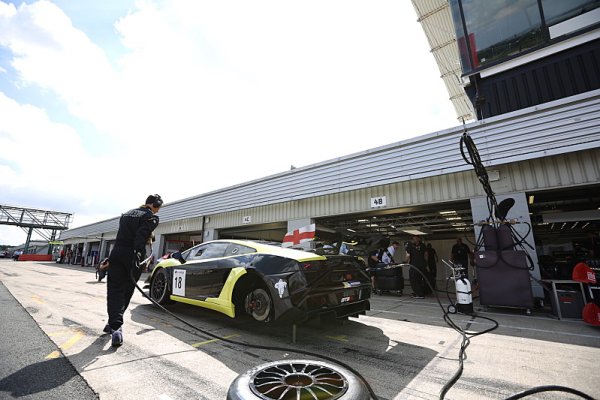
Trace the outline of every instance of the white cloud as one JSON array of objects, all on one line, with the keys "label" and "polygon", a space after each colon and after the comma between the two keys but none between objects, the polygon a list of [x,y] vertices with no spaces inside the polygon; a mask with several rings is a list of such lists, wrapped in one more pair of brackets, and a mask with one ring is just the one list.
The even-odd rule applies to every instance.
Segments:
[{"label": "white cloud", "polygon": [[[136,7],[115,23],[115,30],[129,52],[119,58],[96,45],[54,4],[44,0],[18,7],[0,2],[0,47],[12,52],[11,66],[17,73],[14,84],[29,88],[39,88],[44,95],[29,102],[10,99],[0,85],[0,114],[12,117],[0,120],[0,141],[3,151],[0,161],[0,177],[5,189],[13,192],[26,186],[32,197],[61,199],[86,221],[136,204],[149,192],[160,192],[167,202],[287,170],[291,164],[303,166],[456,125],[453,109],[410,3],[389,0],[372,3],[360,1],[256,1],[199,2],[186,0],[136,2]],[[74,116],[94,128],[84,136],[77,130],[78,125],[52,115],[52,108],[41,105],[45,101],[63,105]],[[111,149],[98,153],[94,141],[110,142]],[[112,199],[109,206],[97,200],[108,190]],[[40,171],[56,171],[52,179],[39,179]],[[33,148],[26,154],[15,150],[24,146]],[[12,149],[10,157],[4,157],[4,148]]]}]

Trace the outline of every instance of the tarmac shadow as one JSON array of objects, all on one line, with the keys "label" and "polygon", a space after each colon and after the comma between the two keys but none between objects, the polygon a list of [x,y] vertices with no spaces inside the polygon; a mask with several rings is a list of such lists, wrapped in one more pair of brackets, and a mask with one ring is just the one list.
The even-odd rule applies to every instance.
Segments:
[{"label": "tarmac shadow", "polygon": [[69,384],[73,380],[77,380],[79,389],[85,388],[88,393],[82,394],[82,398],[91,398],[96,396],[92,389],[86,383],[72,364],[73,362],[87,364],[91,362],[98,357],[107,341],[107,337],[99,337],[87,348],[78,354],[67,357],[61,356],[57,358],[48,359],[40,362],[28,365],[0,380],[0,392],[6,392],[11,397],[16,398],[35,395],[39,393],[43,393]]},{"label": "tarmac shadow", "polygon": [[[239,374],[248,371],[248,363],[261,364],[270,358],[274,352],[264,351],[264,347],[271,347],[288,350],[290,358],[305,359],[332,358],[343,362],[360,371],[372,385],[380,398],[394,398],[402,388],[406,387],[437,355],[437,351],[408,343],[391,341],[380,329],[361,322],[360,318],[341,322],[311,320],[296,326],[296,342],[292,343],[293,327],[289,324],[269,324],[256,322],[249,317],[240,317],[233,319],[217,312],[185,304],[177,303],[166,308],[193,325],[198,327],[199,334],[195,337],[192,329],[152,304],[143,304],[131,309],[131,317],[133,321],[150,326],[137,333],[142,334],[152,330],[160,330],[183,342],[191,343],[212,340],[210,336],[202,333],[202,329],[218,336],[229,337],[236,342],[249,343],[246,347],[242,344],[222,343],[211,347],[198,347],[197,351],[203,351],[226,365]],[[235,362],[221,350],[222,346],[239,351],[250,356],[247,361]],[[394,390],[389,390],[389,382],[394,382]]]}]

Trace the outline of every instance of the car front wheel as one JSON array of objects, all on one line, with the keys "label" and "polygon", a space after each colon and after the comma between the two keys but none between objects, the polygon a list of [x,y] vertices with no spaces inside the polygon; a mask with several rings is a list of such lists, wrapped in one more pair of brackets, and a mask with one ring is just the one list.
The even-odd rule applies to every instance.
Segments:
[{"label": "car front wheel", "polygon": [[166,271],[163,267],[155,272],[154,276],[153,276],[150,288],[150,297],[156,302],[162,305],[171,303],[170,296],[171,293],[168,286],[168,276]]},{"label": "car front wheel", "polygon": [[246,295],[244,303],[245,311],[257,321],[262,322],[266,322],[270,321],[272,313],[272,301],[268,292],[262,288],[255,288]]}]

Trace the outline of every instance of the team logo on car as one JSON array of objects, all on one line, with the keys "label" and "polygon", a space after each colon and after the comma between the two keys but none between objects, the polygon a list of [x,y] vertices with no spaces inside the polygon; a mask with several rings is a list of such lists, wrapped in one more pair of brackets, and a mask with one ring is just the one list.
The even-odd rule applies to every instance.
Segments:
[{"label": "team logo on car", "polygon": [[285,292],[287,285],[287,283],[282,279],[280,279],[276,284],[275,282],[274,286],[278,291],[279,297],[282,298]]}]

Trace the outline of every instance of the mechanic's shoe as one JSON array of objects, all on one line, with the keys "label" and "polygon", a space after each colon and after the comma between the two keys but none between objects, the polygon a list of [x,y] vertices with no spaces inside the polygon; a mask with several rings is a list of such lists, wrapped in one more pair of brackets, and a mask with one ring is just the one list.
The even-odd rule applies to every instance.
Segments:
[{"label": "mechanic's shoe", "polygon": [[107,323],[103,329],[103,333],[111,333],[111,329],[109,323],[108,325]]},{"label": "mechanic's shoe", "polygon": [[123,342],[123,336],[122,329],[120,328],[117,330],[112,330],[111,334],[112,338],[112,346],[115,347],[121,346]]}]

